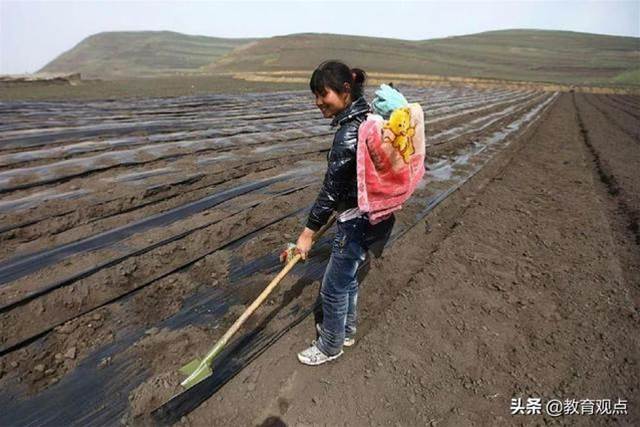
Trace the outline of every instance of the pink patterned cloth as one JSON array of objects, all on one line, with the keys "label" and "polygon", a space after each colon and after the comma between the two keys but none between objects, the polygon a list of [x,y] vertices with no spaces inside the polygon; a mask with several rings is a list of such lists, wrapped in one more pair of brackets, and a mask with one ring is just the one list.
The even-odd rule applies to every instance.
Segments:
[{"label": "pink patterned cloth", "polygon": [[402,204],[410,197],[425,174],[425,144],[424,115],[421,106],[417,103],[410,103],[410,131],[407,138],[408,143],[414,148],[403,156],[400,150],[392,144],[395,134],[389,129],[385,129],[386,120],[375,114],[368,114],[366,120],[359,126],[357,152],[358,207],[362,210],[369,213],[369,220],[371,224],[375,224],[391,216],[393,212],[402,208]]}]

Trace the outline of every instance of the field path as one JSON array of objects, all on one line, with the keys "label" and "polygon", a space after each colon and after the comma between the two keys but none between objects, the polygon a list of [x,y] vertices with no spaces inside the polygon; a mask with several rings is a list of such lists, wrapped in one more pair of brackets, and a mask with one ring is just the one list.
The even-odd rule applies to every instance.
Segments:
[{"label": "field path", "polygon": [[[313,339],[313,318],[305,319],[178,425],[315,425],[506,425],[563,424],[598,425],[639,425],[640,419],[637,392],[640,379],[638,369],[640,342],[638,331],[639,250],[632,231],[618,223],[625,220],[610,215],[610,206],[616,203],[600,179],[593,156],[583,140],[571,94],[562,94],[533,133],[513,146],[438,207],[387,251],[382,261],[374,263],[363,283],[358,343],[335,362],[315,368],[301,366],[294,355]],[[543,399],[628,399],[629,416],[574,415],[557,418],[540,415],[510,415],[511,398],[539,397]]]}]

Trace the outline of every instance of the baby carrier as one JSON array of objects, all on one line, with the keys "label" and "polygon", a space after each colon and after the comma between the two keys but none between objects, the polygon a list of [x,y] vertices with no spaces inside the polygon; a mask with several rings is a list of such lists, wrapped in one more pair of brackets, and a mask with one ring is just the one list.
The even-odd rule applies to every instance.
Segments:
[{"label": "baby carrier", "polygon": [[409,103],[402,94],[389,85],[382,84],[376,92],[376,96],[372,103],[373,110],[361,124],[358,131],[357,164],[358,206],[360,210],[368,213],[370,223],[375,224],[389,217],[393,212],[402,208],[402,204],[408,200],[425,173],[425,135],[423,110],[418,103]]}]

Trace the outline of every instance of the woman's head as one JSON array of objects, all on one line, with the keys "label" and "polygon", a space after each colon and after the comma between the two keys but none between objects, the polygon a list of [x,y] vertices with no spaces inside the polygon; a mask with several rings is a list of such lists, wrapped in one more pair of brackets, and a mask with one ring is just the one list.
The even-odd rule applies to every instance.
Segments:
[{"label": "woman's head", "polygon": [[310,88],[316,97],[316,104],[325,117],[333,117],[345,108],[353,101],[363,95],[363,89],[366,78],[366,73],[357,67],[352,69],[342,62],[334,60],[322,62],[314,71],[310,80]]}]

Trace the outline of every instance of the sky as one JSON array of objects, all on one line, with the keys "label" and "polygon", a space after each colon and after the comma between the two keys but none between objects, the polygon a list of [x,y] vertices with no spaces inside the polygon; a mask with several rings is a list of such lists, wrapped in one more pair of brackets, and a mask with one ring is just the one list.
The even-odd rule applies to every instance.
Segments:
[{"label": "sky", "polygon": [[520,1],[339,1],[237,1],[229,2],[201,1],[132,1],[112,0],[58,1],[0,0],[0,74],[14,74],[35,72],[56,57],[90,35],[104,31],[169,30],[188,34],[224,37],[266,37],[303,32],[316,32],[385,37],[412,40],[420,40],[502,29],[526,28],[562,30],[640,37],[640,0],[626,1],[544,1],[540,0]]}]

